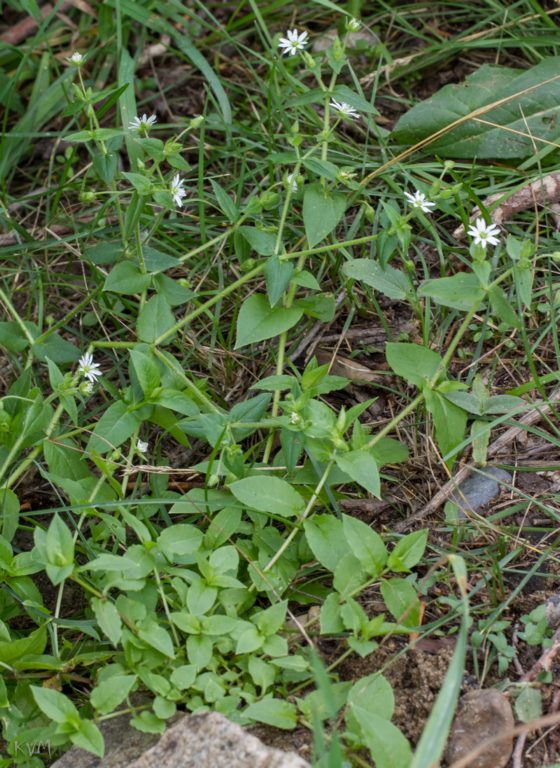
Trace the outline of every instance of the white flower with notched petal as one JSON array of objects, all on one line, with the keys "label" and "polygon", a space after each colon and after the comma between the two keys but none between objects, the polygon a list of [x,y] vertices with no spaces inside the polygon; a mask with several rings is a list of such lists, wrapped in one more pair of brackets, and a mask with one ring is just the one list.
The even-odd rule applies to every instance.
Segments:
[{"label": "white flower with notched petal", "polygon": [[286,31],[286,37],[280,38],[278,45],[284,55],[295,55],[299,51],[303,51],[308,43],[308,33],[305,31],[301,33],[296,29]]},{"label": "white flower with notched petal", "polygon": [[156,124],[157,120],[155,115],[148,116],[144,114],[140,117],[136,116],[131,120],[129,124],[128,129],[132,131],[139,131],[143,129],[147,131]]},{"label": "white flower with notched petal", "polygon": [[187,195],[183,187],[184,181],[180,178],[179,174],[176,174],[173,179],[170,186],[170,190],[175,204],[179,207],[183,207],[183,198]]},{"label": "white flower with notched petal", "polygon": [[347,20],[346,24],[348,31],[353,33],[358,32],[361,28],[361,22],[356,18],[353,17]]},{"label": "white flower with notched petal", "polygon": [[475,244],[480,245],[485,249],[488,244],[493,245],[497,245],[499,242],[499,237],[497,237],[500,233],[499,228],[493,224],[486,224],[483,218],[477,218],[475,224],[470,226],[467,232],[473,239]]},{"label": "white flower with notched petal", "polygon": [[434,208],[436,204],[433,202],[428,200],[425,194],[416,190],[413,194],[405,191],[405,196],[410,204],[414,208],[419,209],[426,213],[430,213],[432,208]]},{"label": "white flower with notched petal", "polygon": [[93,357],[91,353],[85,353],[79,360],[78,374],[79,373],[94,384],[102,374],[99,364],[98,364],[93,361]]},{"label": "white flower with notched petal", "polygon": [[138,439],[136,447],[139,452],[143,454],[144,454],[148,451],[149,447],[149,443]]},{"label": "white flower with notched petal", "polygon": [[74,52],[67,60],[71,63],[78,66],[82,64],[84,61],[84,56],[79,52]]},{"label": "white flower with notched petal", "polygon": [[333,98],[330,103],[330,106],[338,112],[342,117],[346,117],[354,119],[361,117],[358,111],[345,102],[339,102]]}]

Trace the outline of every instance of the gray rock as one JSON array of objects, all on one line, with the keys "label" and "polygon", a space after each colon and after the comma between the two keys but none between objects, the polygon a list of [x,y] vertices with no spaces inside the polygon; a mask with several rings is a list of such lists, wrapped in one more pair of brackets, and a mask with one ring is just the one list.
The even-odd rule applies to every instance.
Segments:
[{"label": "gray rock", "polygon": [[449,764],[464,758],[480,746],[484,740],[493,739],[492,744],[484,749],[484,751],[468,762],[469,768],[504,768],[508,763],[513,749],[513,736],[502,734],[514,728],[514,719],[511,706],[506,696],[495,689],[484,689],[467,692],[460,701],[457,714],[453,724],[446,752],[446,759]]},{"label": "gray rock", "polygon": [[[246,733],[243,729],[218,713],[203,713],[181,717],[160,738],[149,736],[150,744],[145,740],[146,735],[131,728],[127,723],[128,717],[121,717],[101,723],[101,728],[106,740],[106,756],[101,760],[81,750],[74,748],[70,749],[52,768],[310,768],[308,763],[295,753],[288,753],[268,747],[255,737]],[[136,744],[136,750],[129,749],[132,743]],[[108,737],[108,725],[112,730]],[[116,734],[114,727],[117,722]]]},{"label": "gray rock", "polygon": [[477,469],[475,473],[462,483],[450,497],[450,501],[456,505],[458,518],[464,521],[469,513],[476,512],[497,496],[500,490],[500,483],[511,483],[513,477],[509,472],[496,467],[488,466],[482,469]]}]

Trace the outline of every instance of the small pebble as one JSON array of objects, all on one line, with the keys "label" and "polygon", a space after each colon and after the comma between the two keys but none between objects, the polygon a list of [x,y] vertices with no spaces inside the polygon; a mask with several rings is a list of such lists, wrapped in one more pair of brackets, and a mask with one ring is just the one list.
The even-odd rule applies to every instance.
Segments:
[{"label": "small pebble", "polygon": [[460,520],[466,519],[469,513],[476,512],[487,504],[499,494],[502,483],[511,484],[512,476],[509,472],[496,467],[488,466],[477,471],[460,485],[450,497],[450,501],[458,507],[457,513]]},{"label": "small pebble", "polygon": [[[481,689],[467,692],[461,699],[451,731],[446,752],[446,759],[449,765],[467,756],[485,740],[496,737],[514,727],[514,718],[511,706],[507,697],[497,689]],[[469,762],[469,768],[505,768],[511,757],[513,746],[513,736],[505,736],[498,738],[480,754]]]}]

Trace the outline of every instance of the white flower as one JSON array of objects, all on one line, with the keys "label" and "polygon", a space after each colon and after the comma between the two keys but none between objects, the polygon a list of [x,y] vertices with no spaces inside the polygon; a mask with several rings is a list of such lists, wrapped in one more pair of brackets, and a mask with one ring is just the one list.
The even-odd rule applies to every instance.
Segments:
[{"label": "white flower", "polygon": [[284,55],[295,55],[299,51],[303,51],[308,42],[308,33],[305,31],[301,33],[296,29],[286,31],[286,37],[280,38],[278,45]]},{"label": "white flower", "polygon": [[419,209],[426,213],[430,213],[432,208],[436,205],[434,202],[428,200],[425,194],[417,191],[413,194],[405,191],[405,196],[413,208]]},{"label": "white flower", "polygon": [[299,424],[299,423],[301,419],[300,415],[296,412],[291,412],[289,419],[290,424],[294,425]]},{"label": "white flower", "polygon": [[91,353],[85,353],[79,360],[78,373],[82,374],[87,379],[88,379],[93,385],[102,374],[99,364],[93,362],[93,357]]},{"label": "white flower", "polygon": [[477,218],[475,224],[470,226],[467,232],[473,239],[475,244],[480,245],[485,249],[488,244],[493,245],[497,245],[499,242],[499,238],[497,237],[500,233],[500,229],[493,224],[487,225],[483,218]]},{"label": "white flower", "polygon": [[298,188],[297,176],[295,173],[291,173],[287,175],[286,180],[287,183],[293,193],[297,192]]},{"label": "white flower", "polygon": [[173,179],[170,186],[170,190],[175,204],[179,207],[183,207],[183,198],[187,195],[183,187],[184,181],[180,178],[179,174],[176,174]]},{"label": "white flower", "polygon": [[149,443],[138,439],[136,447],[139,452],[143,454],[144,454],[148,451],[149,447]]},{"label": "white flower", "polygon": [[354,33],[360,30],[361,26],[361,22],[357,19],[353,17],[348,20],[347,21],[346,25],[349,32],[354,32]]},{"label": "white flower", "polygon": [[147,131],[156,124],[157,120],[155,114],[148,117],[145,113],[140,117],[136,116],[131,120],[129,124],[128,129],[134,131],[138,131],[142,128]]},{"label": "white flower", "polygon": [[84,61],[84,57],[81,53],[77,52],[74,52],[67,60],[71,63],[78,66],[82,64]]},{"label": "white flower", "polygon": [[353,118],[359,118],[360,116],[358,111],[345,102],[339,102],[334,99],[331,99],[330,106],[334,109],[339,112],[341,116],[346,117]]}]

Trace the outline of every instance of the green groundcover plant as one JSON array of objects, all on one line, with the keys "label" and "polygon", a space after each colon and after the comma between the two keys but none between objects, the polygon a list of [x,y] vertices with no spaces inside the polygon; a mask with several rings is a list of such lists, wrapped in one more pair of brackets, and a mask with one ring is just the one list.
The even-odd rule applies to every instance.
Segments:
[{"label": "green groundcover plant", "polygon": [[[260,54],[269,71],[269,88],[279,94],[290,123],[263,160],[261,176],[240,184],[235,195],[212,176],[203,180],[184,157],[190,141],[203,147],[208,133],[232,131],[227,96],[212,79],[213,109],[183,121],[177,133],[159,129],[155,114],[137,112],[133,60],[124,48],[116,83],[99,91],[89,71],[88,51],[71,53],[62,76],[68,165],[79,178],[79,201],[95,210],[93,225],[70,257],[87,282],[87,296],[46,325],[24,318],[4,288],[0,298],[10,317],[0,323],[0,340],[17,372],[0,403],[0,667],[0,717],[6,754],[0,765],[43,766],[46,752],[74,744],[100,756],[105,752],[99,723],[124,710],[137,730],[160,733],[177,710],[221,712],[241,724],[262,723],[289,730],[301,723],[314,731],[317,765],[370,764],[385,768],[426,765],[442,753],[463,670],[467,627],[465,569],[460,557],[429,560],[427,530],[383,536],[339,506],[344,494],[381,496],[409,455],[398,429],[413,413],[434,436],[436,450],[449,471],[467,444],[482,467],[492,427],[528,406],[519,396],[492,394],[479,376],[467,383],[450,375],[450,362],[479,317],[504,331],[520,328],[531,303],[537,258],[532,243],[504,234],[483,210],[469,226],[473,198],[453,176],[453,162],[444,162],[437,177],[411,176],[391,168],[392,197],[374,209],[365,167],[342,164],[340,147],[348,130],[369,131],[380,143],[388,140],[373,120],[377,110],[360,87],[347,54],[347,35],[360,29],[360,21],[346,16],[329,48],[311,56],[309,32],[290,28]],[[296,368],[288,353],[290,339],[334,320],[338,294],[347,298],[353,317],[364,294],[377,306],[387,298],[415,316],[421,336],[415,340],[391,336],[384,351],[396,387],[409,395],[408,403],[376,430],[364,422],[372,398],[351,407],[336,405],[350,382],[314,359]],[[453,572],[461,590],[446,615],[460,634],[450,673],[416,754],[392,720],[395,695],[381,670],[355,682],[336,680],[337,667],[352,653],[366,658],[390,635],[412,639],[421,629],[426,595],[436,579],[453,587]],[[205,373],[184,364],[183,347],[199,320],[214,328],[237,364],[254,351],[274,349],[274,363],[233,406]],[[437,238],[431,218],[439,212],[468,226],[469,246],[459,246],[454,265],[441,262],[439,275],[409,258],[420,239]],[[184,214],[193,209],[220,220],[215,234],[180,250],[166,228],[180,233]],[[32,470],[52,488],[52,504],[30,515],[22,508],[21,495]],[[193,481],[188,491],[177,490],[167,456],[178,450],[196,459],[182,468]],[[433,311],[448,319],[448,342],[440,355],[429,341]],[[327,670],[317,658],[321,638],[335,638],[344,651]],[[233,271],[208,262],[208,254],[228,253]],[[366,591],[377,596],[373,616],[361,598]],[[69,616],[68,594],[79,596]],[[435,565],[427,578],[419,565]],[[318,616],[302,611],[319,604]]]}]

